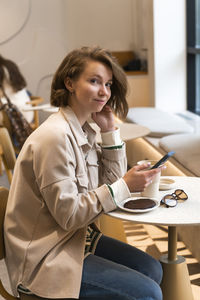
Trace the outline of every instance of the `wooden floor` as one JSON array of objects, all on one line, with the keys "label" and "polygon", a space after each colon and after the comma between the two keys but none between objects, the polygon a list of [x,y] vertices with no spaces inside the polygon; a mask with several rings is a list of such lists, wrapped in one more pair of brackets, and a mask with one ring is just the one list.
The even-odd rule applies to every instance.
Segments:
[{"label": "wooden floor", "polygon": [[[159,257],[167,252],[168,243],[167,238],[168,238],[167,229],[165,226],[154,226],[150,225],[134,224],[131,222],[123,221],[125,231],[127,239],[127,242],[144,251],[145,251],[154,257],[159,259]],[[200,265],[197,260],[193,257],[191,253],[185,246],[183,242],[178,241],[178,255],[185,256],[188,267],[194,299],[195,300],[200,300]],[[181,300],[180,298],[176,300]]]}]

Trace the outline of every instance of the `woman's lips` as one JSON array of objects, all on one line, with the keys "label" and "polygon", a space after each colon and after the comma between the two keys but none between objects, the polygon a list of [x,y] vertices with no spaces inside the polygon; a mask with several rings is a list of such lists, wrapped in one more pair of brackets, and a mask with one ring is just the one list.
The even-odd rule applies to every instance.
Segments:
[{"label": "woman's lips", "polygon": [[98,99],[95,99],[95,101],[100,103],[103,104],[107,101],[99,99]]}]

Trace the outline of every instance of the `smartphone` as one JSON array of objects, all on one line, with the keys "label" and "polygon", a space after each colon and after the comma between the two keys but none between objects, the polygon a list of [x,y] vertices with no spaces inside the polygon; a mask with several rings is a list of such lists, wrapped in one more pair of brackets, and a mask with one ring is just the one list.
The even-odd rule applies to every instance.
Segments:
[{"label": "smartphone", "polygon": [[169,152],[165,155],[153,166],[150,168],[153,169],[158,168],[161,164],[165,163],[173,154],[174,156],[174,153],[176,152],[172,151],[170,152]]}]

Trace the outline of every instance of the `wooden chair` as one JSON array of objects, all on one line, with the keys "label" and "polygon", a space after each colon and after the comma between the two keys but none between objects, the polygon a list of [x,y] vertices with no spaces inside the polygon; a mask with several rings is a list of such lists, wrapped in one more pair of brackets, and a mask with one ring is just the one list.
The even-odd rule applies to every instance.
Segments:
[{"label": "wooden chair", "polygon": [[12,177],[12,172],[14,168],[16,160],[16,157],[14,148],[9,134],[7,128],[3,127],[0,127],[0,157],[2,160],[8,179],[9,183],[11,183]]},{"label": "wooden chair", "polygon": [[[12,129],[9,118],[8,117],[4,111],[1,111],[2,115],[2,120],[1,122],[3,127],[7,128],[7,129],[12,141]],[[37,106],[44,101],[43,98],[34,96],[31,96],[31,101],[27,102],[27,104],[31,104],[33,107]],[[30,123],[30,124],[34,131],[39,125],[39,115],[38,110],[34,110],[34,118],[32,123]],[[15,153],[18,154],[20,150],[16,145],[12,142],[14,149]]]},{"label": "wooden chair", "polygon": [[[2,121],[4,126],[8,129],[10,136],[12,133],[12,131],[10,122],[7,116],[4,111],[2,111],[3,119]],[[27,104],[31,104],[33,107],[37,106],[45,100],[41,97],[31,96],[31,101],[28,101]],[[36,129],[39,125],[39,117],[38,110],[34,110],[34,118],[32,123],[30,124],[33,129]]]},{"label": "wooden chair", "polygon": [[[43,98],[35,96],[31,96],[30,99],[31,97],[31,101],[30,101],[26,104],[30,104],[34,107],[37,106],[43,102],[44,100]],[[33,123],[31,123],[32,128],[35,129],[39,126],[39,117],[38,110],[34,110],[34,118]]]},{"label": "wooden chair", "polygon": [[[7,188],[0,186],[0,260],[1,260],[5,259],[6,254],[5,252],[4,233],[4,220],[7,203],[9,191]],[[20,297],[16,297],[10,294],[5,288],[3,284],[0,275],[0,294],[4,299],[9,300],[40,300],[44,299],[45,300],[45,298],[41,298],[36,296],[37,295],[32,295],[20,294]]]},{"label": "wooden chair", "polygon": [[[0,187],[0,260],[4,259],[5,257],[5,252],[4,237],[4,233],[3,229],[4,219],[6,208],[8,196],[9,190],[4,187]],[[9,300],[15,300],[20,298],[15,297],[9,293],[8,292],[4,287],[0,278],[0,294],[4,299]]]}]

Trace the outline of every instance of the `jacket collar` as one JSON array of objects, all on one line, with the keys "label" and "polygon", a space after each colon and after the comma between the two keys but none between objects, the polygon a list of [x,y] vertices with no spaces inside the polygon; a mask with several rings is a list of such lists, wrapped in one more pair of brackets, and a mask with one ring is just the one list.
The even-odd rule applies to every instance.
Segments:
[{"label": "jacket collar", "polygon": [[91,146],[94,144],[96,136],[96,131],[90,126],[88,122],[86,122],[81,128],[81,126],[78,119],[75,114],[71,108],[72,107],[66,106],[68,107],[64,107],[60,108],[60,111],[69,124],[70,127],[72,132],[76,139],[78,145],[81,146],[88,144]]}]

